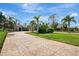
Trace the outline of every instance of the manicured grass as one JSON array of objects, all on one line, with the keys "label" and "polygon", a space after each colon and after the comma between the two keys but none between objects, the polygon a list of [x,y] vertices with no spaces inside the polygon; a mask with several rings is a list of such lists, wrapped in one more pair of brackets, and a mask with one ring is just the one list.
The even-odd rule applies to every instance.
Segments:
[{"label": "manicured grass", "polygon": [[6,32],[4,31],[5,32],[0,31],[0,49],[1,49],[4,42],[6,36]]},{"label": "manicured grass", "polygon": [[79,34],[71,34],[67,33],[69,34],[59,33],[53,33],[43,34],[31,33],[27,33],[35,36],[37,36],[45,38],[52,40],[53,40],[66,43],[77,46],[79,46]]}]

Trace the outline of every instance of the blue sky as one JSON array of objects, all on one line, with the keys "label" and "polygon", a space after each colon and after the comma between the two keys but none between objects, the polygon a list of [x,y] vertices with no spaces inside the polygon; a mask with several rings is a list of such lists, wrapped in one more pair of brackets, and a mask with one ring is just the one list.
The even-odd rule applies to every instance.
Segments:
[{"label": "blue sky", "polygon": [[31,21],[32,19],[33,21],[33,16],[37,15],[41,15],[40,21],[41,20],[45,22],[48,22],[48,16],[53,14],[57,14],[57,18],[58,16],[57,20],[58,22],[62,21],[60,20],[67,15],[70,15],[75,17],[76,22],[77,21],[76,25],[75,23],[71,23],[72,25],[70,26],[79,26],[79,20],[78,22],[79,18],[79,7],[78,9],[79,5],[79,4],[75,3],[77,4],[73,3],[74,4],[63,3],[23,3],[25,4],[21,3],[23,4],[19,3],[15,3],[17,4],[11,3],[7,4],[9,3],[5,4],[7,3],[2,4],[4,3],[0,4],[0,11],[2,11],[5,15],[10,16],[12,16],[18,19],[18,21],[19,19],[21,23],[27,23]]}]

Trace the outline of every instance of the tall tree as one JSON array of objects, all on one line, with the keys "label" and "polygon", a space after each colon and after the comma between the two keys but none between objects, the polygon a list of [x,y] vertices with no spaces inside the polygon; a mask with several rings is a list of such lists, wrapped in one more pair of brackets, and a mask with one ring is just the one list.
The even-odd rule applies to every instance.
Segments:
[{"label": "tall tree", "polygon": [[13,24],[14,28],[14,32],[15,31],[18,24],[20,25],[20,21],[14,17],[9,17],[9,19]]},{"label": "tall tree", "polygon": [[16,19],[13,17],[9,16],[5,17],[7,16],[2,14],[4,13],[0,12],[0,28],[4,29],[2,30],[8,29],[12,29],[13,30],[17,23]]},{"label": "tall tree", "polygon": [[9,17],[9,21],[12,29],[14,29],[14,27],[16,23],[16,22],[13,17]]},{"label": "tall tree", "polygon": [[4,31],[4,26],[6,19],[6,18],[0,10],[0,22],[1,28],[3,28]]},{"label": "tall tree", "polygon": [[37,33],[39,30],[39,22],[40,16],[35,16],[33,17],[36,23],[37,27]]},{"label": "tall tree", "polygon": [[70,29],[70,23],[72,22],[76,22],[76,21],[72,15],[72,17],[68,15],[62,19],[64,25],[66,22],[68,26],[68,32]]},{"label": "tall tree", "polygon": [[52,21],[51,22],[51,26],[53,29],[54,30],[55,30],[58,24],[56,21],[56,16],[57,18],[56,14],[54,14],[50,16],[49,15],[48,20]]}]

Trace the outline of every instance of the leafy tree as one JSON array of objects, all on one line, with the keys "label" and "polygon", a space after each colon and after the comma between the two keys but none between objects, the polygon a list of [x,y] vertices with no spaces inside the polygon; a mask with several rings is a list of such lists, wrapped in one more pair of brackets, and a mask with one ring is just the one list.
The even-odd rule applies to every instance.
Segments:
[{"label": "leafy tree", "polygon": [[4,30],[8,29],[12,29],[13,30],[15,26],[16,22],[14,17],[7,16],[7,18],[5,14],[4,16],[2,12],[0,12],[0,28],[2,28]]},{"label": "leafy tree", "polygon": [[15,19],[13,17],[9,17],[9,22],[10,28],[14,29],[14,27],[16,23]]},{"label": "leafy tree", "polygon": [[6,18],[0,10],[0,27],[3,28],[4,31],[4,26],[6,19]]},{"label": "leafy tree", "polygon": [[56,23],[55,21],[54,24],[51,24],[51,27],[54,27],[54,30],[56,30],[58,25],[57,21]]},{"label": "leafy tree", "polygon": [[39,31],[37,32],[42,33],[52,33],[53,31],[53,29],[49,28],[48,24],[43,22],[42,22],[39,27]]},{"label": "leafy tree", "polygon": [[9,16],[10,17],[7,17],[4,23],[4,27],[5,29],[10,31],[14,31],[16,22],[15,22],[14,18]]},{"label": "leafy tree", "polygon": [[56,14],[54,14],[48,17],[48,18],[51,22],[50,23],[53,30],[54,28],[54,31],[57,27],[58,23],[56,21],[56,16],[57,18]]}]

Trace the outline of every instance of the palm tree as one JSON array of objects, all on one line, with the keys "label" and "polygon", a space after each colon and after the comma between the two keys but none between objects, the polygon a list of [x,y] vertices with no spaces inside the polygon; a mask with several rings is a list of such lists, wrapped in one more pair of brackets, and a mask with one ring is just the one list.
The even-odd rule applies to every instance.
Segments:
[{"label": "palm tree", "polygon": [[70,23],[72,22],[76,22],[76,20],[74,20],[74,17],[72,17],[68,15],[62,19],[64,25],[65,24],[67,23],[68,27],[68,33],[70,29]]},{"label": "palm tree", "polygon": [[34,17],[37,27],[37,33],[39,30],[39,20],[40,16],[34,16],[33,19]]},{"label": "palm tree", "polygon": [[49,15],[48,20],[52,21],[51,22],[51,26],[53,29],[54,31],[56,27],[55,26],[57,25],[56,18],[56,14],[54,14],[50,16]]},{"label": "palm tree", "polygon": [[35,20],[33,20],[29,23],[31,24],[32,32],[34,32],[35,26],[36,25]]}]

